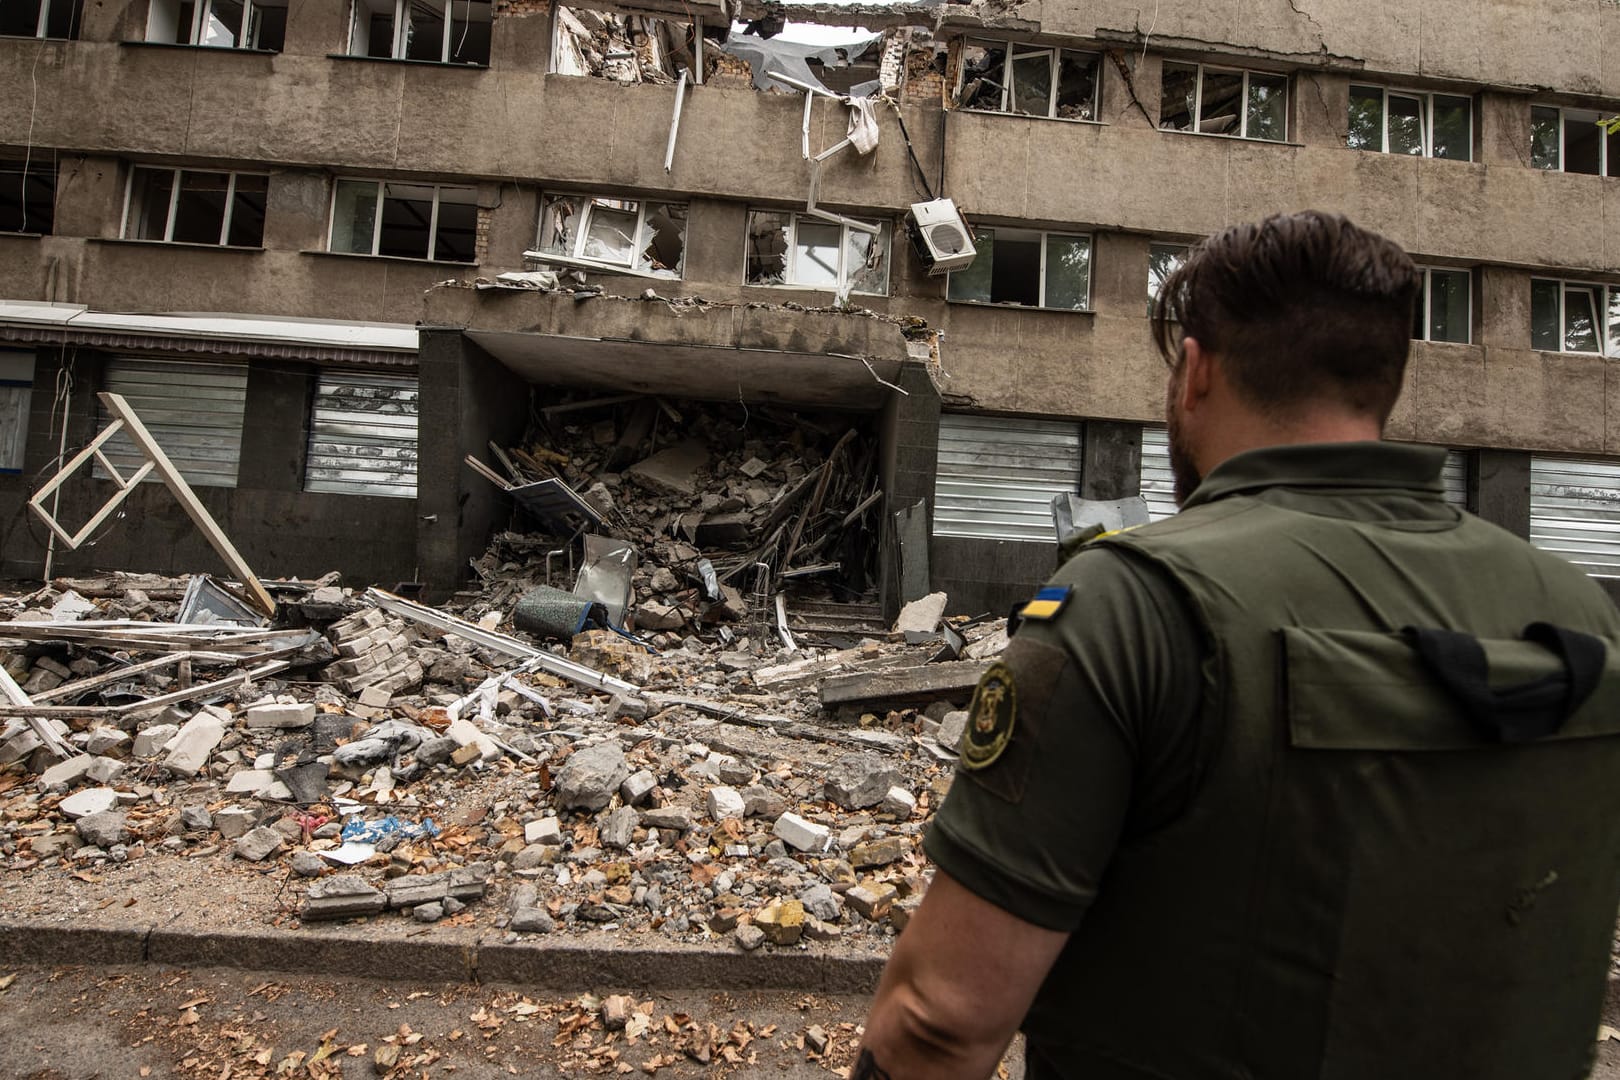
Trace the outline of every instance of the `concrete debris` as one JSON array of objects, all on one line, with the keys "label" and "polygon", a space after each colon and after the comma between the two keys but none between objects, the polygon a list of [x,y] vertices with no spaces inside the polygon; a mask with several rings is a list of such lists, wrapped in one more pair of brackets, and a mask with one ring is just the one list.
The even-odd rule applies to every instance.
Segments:
[{"label": "concrete debris", "polygon": [[831,801],[848,810],[865,809],[880,804],[899,780],[899,774],[887,760],[874,754],[851,754],[839,758],[828,772],[824,784],[825,795]]},{"label": "concrete debris", "polygon": [[945,611],[948,600],[947,593],[937,592],[906,604],[902,609],[893,627],[893,632],[898,634],[915,633],[932,633],[939,625]]},{"label": "concrete debris", "polygon": [[223,722],[211,709],[205,708],[185,723],[173,738],[165,744],[164,766],[175,775],[185,777],[194,776],[204,768],[210,755],[223,739],[225,731]]},{"label": "concrete debris", "polygon": [[83,789],[62,800],[58,807],[59,811],[66,816],[75,820],[105,812],[114,808],[118,802],[118,795],[114,789],[105,787]]},{"label": "concrete debris", "polygon": [[557,778],[558,804],[561,809],[579,808],[594,811],[606,807],[619,787],[630,775],[623,751],[617,742],[607,742],[580,750],[569,756]]},{"label": "concrete debris", "polygon": [[88,845],[97,849],[106,850],[124,842],[129,836],[124,813],[108,810],[88,815],[78,820],[75,826],[79,836]]},{"label": "concrete debris", "polygon": [[237,857],[250,862],[260,862],[279,851],[284,846],[284,839],[281,833],[272,828],[262,826],[250,830],[239,838],[233,848],[234,853]]}]

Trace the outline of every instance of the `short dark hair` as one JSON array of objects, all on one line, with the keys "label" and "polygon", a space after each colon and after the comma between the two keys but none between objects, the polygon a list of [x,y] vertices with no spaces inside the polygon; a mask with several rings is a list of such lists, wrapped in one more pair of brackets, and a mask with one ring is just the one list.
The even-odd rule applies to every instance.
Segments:
[{"label": "short dark hair", "polygon": [[1307,211],[1229,228],[1196,245],[1160,289],[1153,309],[1153,333],[1158,350],[1172,366],[1179,362],[1181,339],[1190,336],[1221,358],[1236,390],[1254,406],[1279,414],[1326,401],[1386,419],[1399,395],[1410,345],[1414,306],[1421,282],[1412,260],[1397,244],[1336,214]]}]

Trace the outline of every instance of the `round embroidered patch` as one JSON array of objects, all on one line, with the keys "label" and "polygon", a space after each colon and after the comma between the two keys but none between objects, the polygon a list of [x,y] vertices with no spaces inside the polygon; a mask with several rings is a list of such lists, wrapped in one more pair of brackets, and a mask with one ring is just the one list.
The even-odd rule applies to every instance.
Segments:
[{"label": "round embroidered patch", "polygon": [[994,763],[1006,748],[1014,728],[1016,717],[1016,690],[1011,669],[999,661],[987,671],[978,684],[969,711],[969,717],[959,749],[961,767],[971,770],[982,769]]}]

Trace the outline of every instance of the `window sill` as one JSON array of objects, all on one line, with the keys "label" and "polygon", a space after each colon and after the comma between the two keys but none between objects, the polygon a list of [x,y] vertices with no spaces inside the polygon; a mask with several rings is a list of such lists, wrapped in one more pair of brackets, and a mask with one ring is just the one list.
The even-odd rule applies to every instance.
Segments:
[{"label": "window sill", "polygon": [[263,245],[254,247],[175,241],[167,241],[135,238],[91,237],[93,243],[202,251],[219,251],[251,254],[265,252]]},{"label": "window sill", "polygon": [[397,256],[363,254],[359,253],[337,252],[310,249],[301,251],[300,254],[314,257],[396,263],[420,266],[438,266],[462,269],[477,269],[477,262],[465,262]]},{"label": "window sill", "polygon": [[1222,140],[1255,145],[1303,148],[1305,144],[1294,141],[1257,139],[1243,136],[1206,132],[1198,132],[1164,127],[1157,128],[1161,133],[1179,136]]},{"label": "window sill", "polygon": [[1095,316],[1097,310],[1090,308],[1056,308],[1007,303],[951,299],[947,298],[946,303],[955,306],[1001,310],[1001,311],[1042,312],[1064,315]]},{"label": "window sill", "polygon": [[[750,289],[773,289],[800,295],[820,293],[832,298],[836,297],[836,289],[821,285],[809,286],[786,283],[744,282],[742,287]],[[858,297],[881,300],[890,297],[889,292],[878,293],[851,291],[849,295],[852,299]]]},{"label": "window sill", "polygon": [[0,41],[49,41],[64,42],[80,40],[76,38],[57,37],[46,35],[13,35],[5,34],[0,36]]},{"label": "window sill", "polygon": [[1052,121],[1067,124],[1087,125],[1100,127],[1109,126],[1107,122],[1080,118],[1044,116],[995,110],[954,107],[948,111],[960,114],[1012,118],[1027,120]]},{"label": "window sill", "polygon": [[327,53],[328,58],[333,60],[387,64],[462,70],[487,71],[491,66],[487,63],[463,63],[451,61],[429,61],[403,58],[360,56],[362,55]]},{"label": "window sill", "polygon": [[[1437,346],[1464,349],[1471,349],[1477,347],[1474,342],[1461,342],[1414,338],[1412,344],[1420,344],[1428,346]],[[1598,355],[1596,354],[1582,354],[1586,355]]]},{"label": "window sill", "polygon": [[1380,155],[1389,157],[1424,161],[1445,162],[1453,164],[1479,164],[1470,159],[1463,160],[1459,159],[1436,157],[1432,155],[1415,155],[1388,151],[1374,150],[1362,147],[1345,147],[1359,153]]},{"label": "window sill", "polygon": [[228,46],[219,46],[184,43],[178,43],[138,40],[126,40],[119,43],[122,47],[145,48],[165,50],[201,51],[259,56],[280,56],[280,50],[273,50]]},{"label": "window sill", "polygon": [[13,238],[29,240],[36,240],[55,234],[29,231],[25,232],[19,231],[0,230],[0,238]]}]

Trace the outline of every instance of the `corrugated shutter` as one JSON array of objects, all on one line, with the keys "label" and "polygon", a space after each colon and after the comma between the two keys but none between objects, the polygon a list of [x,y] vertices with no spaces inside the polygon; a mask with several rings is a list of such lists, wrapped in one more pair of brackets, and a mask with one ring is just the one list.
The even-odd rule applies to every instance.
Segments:
[{"label": "corrugated shutter", "polygon": [[34,352],[23,350],[0,349],[0,473],[20,473],[25,455],[28,418],[34,372]]},{"label": "corrugated shutter", "polygon": [[[243,365],[139,360],[120,358],[107,362],[102,389],[123,395],[184,478],[193,486],[236,486],[247,388],[247,368]],[[146,460],[123,432],[105,443],[106,455],[126,477]],[[102,408],[99,415],[103,426],[112,419]]]},{"label": "corrugated shutter", "polygon": [[1460,509],[1467,509],[1467,478],[1468,474],[1466,453],[1458,451],[1448,451],[1442,472],[1442,481],[1445,491],[1445,500]]},{"label": "corrugated shutter", "polygon": [[418,380],[413,377],[396,377],[329,372],[320,377],[312,412],[305,485],[307,491],[348,493],[413,498],[417,494]]},{"label": "corrugated shutter", "polygon": [[1140,476],[1140,492],[1147,504],[1150,521],[1156,521],[1173,515],[1178,510],[1174,498],[1174,481],[1169,458],[1167,429],[1157,426],[1143,426],[1142,433]]},{"label": "corrugated shutter", "polygon": [[1620,462],[1533,456],[1530,477],[1531,542],[1538,547],[1559,554],[1597,577],[1620,577]]},{"label": "corrugated shutter", "polygon": [[[1144,426],[1142,433],[1141,472],[1141,493],[1147,502],[1150,520],[1156,521],[1174,514],[1177,509],[1173,498],[1174,482],[1169,459],[1167,430],[1158,426]],[[1463,452],[1449,450],[1441,473],[1447,502],[1461,508],[1467,507],[1467,455]]]},{"label": "corrugated shutter", "polygon": [[1076,422],[945,414],[941,416],[934,512],[934,534],[939,535],[1056,543],[1050,502],[1054,495],[1078,491],[1081,465],[1080,425]]}]

